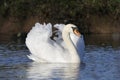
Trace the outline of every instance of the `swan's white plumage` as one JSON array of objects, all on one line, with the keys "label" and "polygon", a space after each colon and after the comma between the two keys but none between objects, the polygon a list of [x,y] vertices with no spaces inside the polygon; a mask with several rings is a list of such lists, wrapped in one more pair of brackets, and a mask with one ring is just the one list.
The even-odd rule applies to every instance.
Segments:
[{"label": "swan's white plumage", "polygon": [[[35,25],[28,34],[26,40],[26,44],[28,48],[32,54],[31,53],[28,57],[33,60],[39,62],[40,62],[57,63],[55,62],[64,63],[69,63],[70,61],[70,57],[69,52],[62,38],[62,32],[65,25],[63,24],[57,24],[53,26],[59,29],[56,32],[56,34],[59,36],[55,38],[54,37],[55,41],[50,38],[52,35],[52,27],[51,23],[46,24],[44,23],[43,25],[39,23],[36,23]],[[84,46],[83,45],[84,43],[83,42],[84,40],[74,34],[70,34],[70,36],[77,49],[80,49],[76,51],[80,51],[77,53],[83,52],[81,51],[82,49],[77,48],[77,44],[79,44],[79,41],[80,43],[82,42],[82,45],[81,44],[78,46]],[[85,49],[83,47],[81,48]],[[77,40],[82,40],[80,41]]]}]

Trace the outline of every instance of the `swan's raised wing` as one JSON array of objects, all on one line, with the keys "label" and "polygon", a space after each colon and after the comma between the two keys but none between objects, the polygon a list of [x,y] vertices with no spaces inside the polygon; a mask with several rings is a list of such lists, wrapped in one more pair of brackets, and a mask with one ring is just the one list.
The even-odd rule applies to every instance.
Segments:
[{"label": "swan's raised wing", "polygon": [[65,25],[63,24],[55,24],[54,27],[58,29],[54,31],[56,33],[54,34],[58,36],[57,37],[53,37],[55,38],[53,39],[57,41],[62,39],[62,31]]},{"label": "swan's raised wing", "polygon": [[65,24],[55,24],[54,27],[58,29],[58,30],[62,32],[63,28],[64,28]]},{"label": "swan's raised wing", "polygon": [[43,24],[37,23],[36,23],[34,27],[32,29],[28,34],[26,40],[26,44],[31,53],[33,53],[28,57],[36,61],[43,62],[52,62],[56,61],[54,62],[58,61],[65,62],[63,58],[62,52],[63,53],[64,53],[63,49],[58,45],[60,44],[58,44],[50,38],[52,35],[52,25],[50,23],[42,25]]},{"label": "swan's raised wing", "polygon": [[58,35],[56,36],[58,37],[54,36],[53,40],[54,39],[55,40],[57,44],[59,44],[62,48],[66,49],[66,46],[63,40],[62,36],[62,32],[65,25],[66,24],[56,24],[52,27],[54,27],[58,29],[54,31],[55,35]]}]

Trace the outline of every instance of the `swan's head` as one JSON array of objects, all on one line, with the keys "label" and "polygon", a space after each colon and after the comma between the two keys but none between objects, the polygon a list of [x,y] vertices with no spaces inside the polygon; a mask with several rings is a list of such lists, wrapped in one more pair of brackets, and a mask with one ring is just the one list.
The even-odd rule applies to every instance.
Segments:
[{"label": "swan's head", "polygon": [[77,26],[76,26],[72,24],[67,24],[64,28],[64,30],[68,32],[76,35],[76,36],[80,36],[81,34]]}]

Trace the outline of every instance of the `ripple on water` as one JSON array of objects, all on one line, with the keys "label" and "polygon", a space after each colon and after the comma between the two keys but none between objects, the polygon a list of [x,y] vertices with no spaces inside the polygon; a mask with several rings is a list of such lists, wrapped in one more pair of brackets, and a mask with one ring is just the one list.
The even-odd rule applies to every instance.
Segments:
[{"label": "ripple on water", "polygon": [[120,67],[120,63],[119,65],[118,62],[116,58],[117,57],[120,55],[120,50],[118,49],[113,49],[113,48],[109,46],[105,47],[99,47],[91,46],[87,46],[86,50],[86,54],[85,58],[86,68],[80,73],[82,74],[81,77],[85,78],[82,80],[119,80],[120,76],[119,78],[120,70],[118,73],[118,64]]},{"label": "ripple on water", "polygon": [[[86,66],[82,69],[80,71],[80,69],[79,65],[73,64],[44,64],[32,63],[32,61],[28,59],[26,55],[30,54],[30,53],[26,48],[22,48],[26,46],[24,45],[13,45],[13,48],[6,47],[6,45],[0,45],[0,80],[39,80],[48,80],[46,79],[53,80],[119,80],[120,78],[120,62],[119,64],[120,58],[120,47],[114,48],[111,46],[102,46],[104,47],[93,45],[87,45],[85,51],[85,55],[84,62]],[[18,48],[15,48],[16,47]]]}]

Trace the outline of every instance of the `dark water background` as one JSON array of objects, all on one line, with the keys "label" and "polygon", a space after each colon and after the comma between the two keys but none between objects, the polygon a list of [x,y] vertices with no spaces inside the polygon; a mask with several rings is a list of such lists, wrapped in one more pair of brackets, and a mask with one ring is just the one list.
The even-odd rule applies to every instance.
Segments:
[{"label": "dark water background", "polygon": [[26,47],[25,44],[21,44],[19,40],[18,39],[17,43],[8,38],[4,36],[1,36],[0,53],[0,80],[120,80],[120,34],[96,34],[92,35],[85,35],[85,40],[86,46],[85,51],[84,64],[78,65],[80,64],[40,64],[33,62],[32,61],[28,59],[26,55],[30,54],[30,53]]}]

